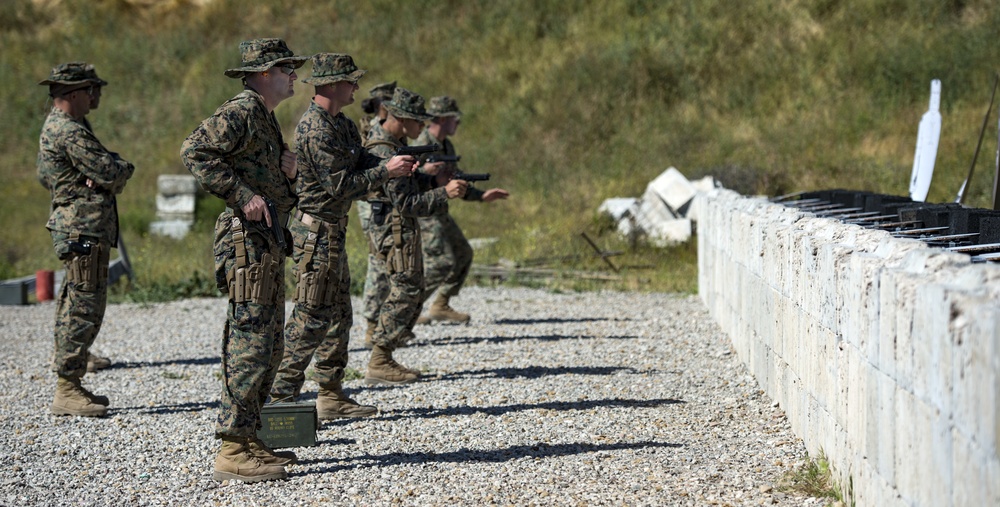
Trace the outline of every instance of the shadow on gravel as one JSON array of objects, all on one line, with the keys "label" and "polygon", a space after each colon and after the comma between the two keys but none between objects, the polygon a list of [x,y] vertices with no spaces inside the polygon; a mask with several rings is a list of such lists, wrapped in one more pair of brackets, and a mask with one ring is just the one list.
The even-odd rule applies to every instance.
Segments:
[{"label": "shadow on gravel", "polygon": [[634,319],[624,318],[541,318],[539,319],[500,319],[493,322],[494,324],[505,325],[519,325],[542,324],[582,323],[587,322],[620,321],[629,321]]},{"label": "shadow on gravel", "polygon": [[317,446],[341,446],[354,445],[357,443],[357,439],[343,438],[337,438],[339,439],[318,440],[316,443]]},{"label": "shadow on gravel", "polygon": [[497,463],[526,458],[550,458],[606,451],[657,448],[681,448],[681,444],[662,442],[645,441],[641,442],[602,444],[578,443],[553,445],[542,443],[530,445],[520,445],[494,450],[464,449],[452,452],[438,453],[397,453],[378,455],[365,455],[349,458],[335,458],[299,461],[300,466],[327,463],[339,463],[332,466],[323,466],[301,472],[292,473],[288,476],[310,475],[316,473],[334,473],[350,469],[379,467],[395,465],[438,463],[471,463],[480,462]]},{"label": "shadow on gravel", "polygon": [[[548,410],[557,411],[623,408],[653,408],[668,405],[686,403],[682,400],[670,399],[637,400],[633,399],[602,399],[600,400],[566,401],[556,401],[531,404],[518,404],[494,406],[457,406],[440,408],[426,407],[386,411],[371,419],[382,421],[393,421],[414,418],[428,418],[462,416],[470,416],[476,414],[484,414],[490,416],[498,416],[513,412],[533,410]],[[351,424],[354,420],[347,419],[342,421],[330,421],[328,426]]]},{"label": "shadow on gravel", "polygon": [[114,363],[107,369],[123,369],[134,368],[153,367],[173,365],[204,365],[219,364],[221,360],[220,356],[211,357],[182,359],[148,362],[147,361]]},{"label": "shadow on gravel", "polygon": [[438,376],[427,376],[428,380],[437,381],[443,381],[473,378],[498,378],[505,379],[520,378],[535,379],[558,375],[580,375],[603,376],[613,375],[618,373],[641,374],[655,373],[655,371],[639,371],[630,367],[612,366],[602,367],[598,366],[568,367],[533,367],[520,368],[505,368],[459,371]]},{"label": "shadow on gravel", "polygon": [[195,412],[219,408],[220,401],[212,401],[210,402],[197,402],[180,404],[155,406],[135,407],[120,407],[122,408],[113,407],[109,409],[109,414],[113,414],[123,412],[133,412],[141,414],[166,414],[190,412]]},{"label": "shadow on gravel", "polygon": [[635,339],[639,337],[632,335],[606,336],[576,335],[525,335],[523,336],[499,337],[452,337],[424,339],[418,337],[417,341],[409,343],[407,346],[413,348],[417,347],[451,345],[462,345],[482,343],[487,343],[502,344],[527,340],[547,342],[552,342],[566,340],[613,339]]},{"label": "shadow on gravel", "polygon": [[[557,375],[580,375],[607,376],[622,372],[633,374],[650,374],[659,373],[655,370],[648,370],[642,371],[629,367],[614,367],[537,367],[488,369],[463,371],[448,373],[437,376],[433,374],[424,374],[418,382],[432,381],[437,382],[474,378],[485,379],[497,378],[502,379],[522,378],[535,379]],[[358,390],[403,388],[407,385],[360,385],[353,388]]]}]

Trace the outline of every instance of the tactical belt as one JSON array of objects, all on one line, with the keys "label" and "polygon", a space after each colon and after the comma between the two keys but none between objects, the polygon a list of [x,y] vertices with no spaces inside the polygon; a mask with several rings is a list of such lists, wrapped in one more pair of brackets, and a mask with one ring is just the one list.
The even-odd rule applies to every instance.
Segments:
[{"label": "tactical belt", "polygon": [[[335,223],[328,222],[302,211],[297,211],[294,217],[310,228],[303,244],[303,253],[302,257],[297,265],[298,277],[294,299],[296,303],[303,303],[315,306],[326,305],[331,305],[339,282],[339,265],[340,245],[335,244],[336,237],[347,225],[347,216],[343,217]],[[315,254],[318,236],[321,231],[325,231],[328,239],[329,259],[325,264],[321,264],[309,269]]]},{"label": "tactical belt", "polygon": [[331,222],[298,210],[294,213],[294,217],[305,225],[310,226],[315,222],[319,222],[328,227],[335,226],[339,229],[346,227],[348,219],[346,215],[336,222]]},{"label": "tactical belt", "polygon": [[[292,215],[289,213],[278,211],[278,223],[283,227],[287,229],[289,217]],[[231,213],[235,217],[240,217],[246,221],[246,218],[242,210],[232,208],[227,206],[226,211]],[[267,214],[266,209],[263,213]]]}]

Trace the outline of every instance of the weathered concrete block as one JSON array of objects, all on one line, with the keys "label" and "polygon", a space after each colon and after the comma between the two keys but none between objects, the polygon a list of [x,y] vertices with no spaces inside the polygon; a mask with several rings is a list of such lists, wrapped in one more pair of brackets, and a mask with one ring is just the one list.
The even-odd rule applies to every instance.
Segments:
[{"label": "weathered concrete block", "polygon": [[896,402],[895,398],[898,388],[894,380],[889,376],[876,371],[876,375],[878,390],[878,399],[876,403],[876,412],[873,416],[872,424],[876,426],[877,432],[877,449],[873,456],[870,456],[875,464],[879,475],[891,484],[895,484],[895,441],[897,437],[897,424],[906,424],[906,421],[897,421],[895,410]]},{"label": "weathered concrete block", "polygon": [[[971,266],[965,256],[929,249],[920,241],[892,239],[885,231],[872,231],[841,224],[719,191],[701,208],[702,228],[721,227],[723,232],[704,231],[699,243],[700,293],[763,388],[784,407],[794,431],[805,439],[809,450],[825,449],[838,476],[854,478],[860,504],[885,505],[1000,505],[997,446],[1000,436],[1000,409],[998,399],[1000,363],[1000,270],[995,265]],[[945,306],[940,313],[928,308]]]},{"label": "weathered concrete block", "polygon": [[951,505],[958,506],[991,506],[1000,505],[1000,463],[995,454],[985,452],[971,439],[967,436],[958,432],[953,432],[952,436],[953,448],[953,459],[952,463],[954,478],[952,492]]},{"label": "weathered concrete block", "polygon": [[995,456],[1000,456],[1000,308],[991,303],[996,300],[983,290],[977,304],[967,306],[959,304],[957,310],[962,313],[956,315],[953,324],[955,330],[952,355],[953,409],[955,431],[975,440],[984,451]]},{"label": "weathered concrete block", "polygon": [[150,222],[150,232],[157,235],[171,237],[177,239],[183,239],[190,231],[193,222],[185,220],[163,220]]},{"label": "weathered concrete block", "polygon": [[182,215],[190,218],[193,220],[195,212],[196,200],[194,194],[181,194],[169,196],[158,194],[156,197],[157,215]]},{"label": "weathered concrete block", "polygon": [[896,420],[903,423],[896,426],[894,461],[894,468],[896,472],[896,485],[905,501],[912,502],[918,498],[919,480],[918,475],[919,469],[926,465],[919,460],[927,458],[919,456],[918,450],[921,439],[925,438],[930,424],[926,423],[922,427],[917,424],[916,398],[910,393],[901,389],[897,389],[895,397],[895,407]]},{"label": "weathered concrete block", "polygon": [[157,182],[158,193],[164,196],[187,195],[195,195],[199,189],[198,185],[193,175],[158,175]]},{"label": "weathered concrete block", "polygon": [[665,201],[675,213],[682,207],[686,206],[695,197],[697,190],[695,186],[674,167],[670,167],[649,183],[643,196],[643,201]]}]

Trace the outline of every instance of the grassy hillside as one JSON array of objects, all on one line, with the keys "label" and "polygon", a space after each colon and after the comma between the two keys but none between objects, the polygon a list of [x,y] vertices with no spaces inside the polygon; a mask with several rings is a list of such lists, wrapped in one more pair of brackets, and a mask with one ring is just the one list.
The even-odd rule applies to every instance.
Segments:
[{"label": "grassy hillside", "polygon": [[[606,197],[640,195],[647,182],[671,165],[693,178],[711,173],[740,192],[773,194],[834,186],[906,194],[919,118],[927,108],[930,79],[942,79],[943,134],[929,201],[951,201],[968,171],[1000,52],[994,38],[1000,27],[1000,10],[987,0],[864,0],[626,1],[388,2],[209,1],[203,7],[179,0],[157,2],[8,0],[0,5],[0,179],[0,211],[5,225],[0,247],[0,278],[58,266],[44,228],[49,198],[34,176],[38,134],[48,106],[45,88],[35,85],[60,61],[87,60],[111,83],[91,121],[102,142],[136,164],[137,172],[119,201],[123,225],[141,287],[169,286],[182,292],[201,284],[191,274],[210,274],[210,226],[221,203],[210,198],[200,201],[198,232],[185,242],[146,236],[147,223],[155,219],[155,184],[158,174],[185,172],[177,154],[183,138],[240,86],[221,72],[238,64],[238,41],[259,36],[282,36],[297,53],[348,52],[368,71],[358,98],[373,84],[392,79],[427,96],[446,94],[456,97],[465,115],[455,142],[469,171],[493,173],[491,185],[510,189],[511,200],[490,205],[459,204],[451,208],[470,237],[500,237],[500,244],[479,254],[481,261],[536,258],[589,252],[577,233],[602,231],[592,212]],[[624,265],[651,264],[655,269],[630,271],[625,288],[694,291],[694,245],[665,250],[629,246],[607,233],[598,239],[608,248],[628,250]],[[996,127],[993,119],[967,202],[986,207],[991,190]],[[298,85],[296,95],[276,110],[289,137],[312,92],[307,85]],[[364,246],[355,222],[350,246],[355,278],[362,276]],[[574,268],[601,268],[598,260],[576,262]],[[361,110],[353,105],[346,112],[357,119]]]}]

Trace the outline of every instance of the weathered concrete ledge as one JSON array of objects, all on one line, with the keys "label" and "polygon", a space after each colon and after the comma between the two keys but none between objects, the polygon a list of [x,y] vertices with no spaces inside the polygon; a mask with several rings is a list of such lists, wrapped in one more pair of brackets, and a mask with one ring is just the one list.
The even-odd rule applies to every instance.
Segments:
[{"label": "weathered concrete ledge", "polygon": [[898,239],[885,232],[862,229],[721,189],[698,195],[699,286],[701,297],[763,389],[784,408],[795,430],[812,454],[824,451],[839,481],[859,505],[954,506],[1000,505],[1000,265],[970,263],[967,256],[929,248],[919,241]]}]

